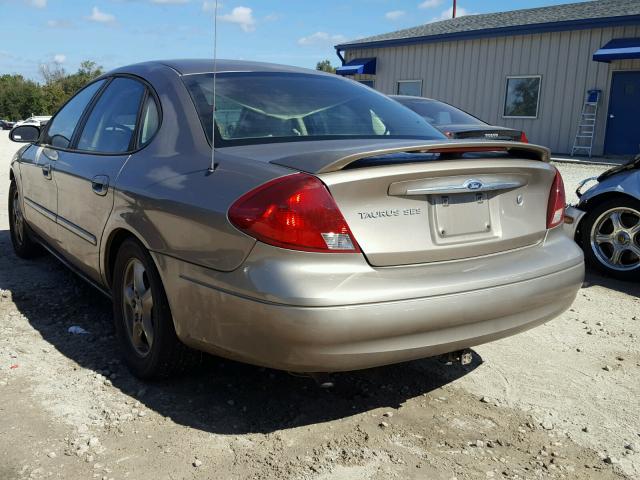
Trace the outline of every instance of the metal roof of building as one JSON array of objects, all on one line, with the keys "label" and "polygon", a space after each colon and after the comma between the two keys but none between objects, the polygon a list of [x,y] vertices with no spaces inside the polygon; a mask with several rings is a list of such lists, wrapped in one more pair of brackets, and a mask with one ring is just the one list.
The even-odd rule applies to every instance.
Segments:
[{"label": "metal roof of building", "polygon": [[336,45],[336,49],[341,50],[359,47],[368,47],[444,40],[458,38],[472,38],[482,36],[492,36],[565,30],[632,23],[640,23],[640,0],[598,0],[594,1],[566,4],[554,6],[466,16],[426,24],[415,27],[360,39]]}]

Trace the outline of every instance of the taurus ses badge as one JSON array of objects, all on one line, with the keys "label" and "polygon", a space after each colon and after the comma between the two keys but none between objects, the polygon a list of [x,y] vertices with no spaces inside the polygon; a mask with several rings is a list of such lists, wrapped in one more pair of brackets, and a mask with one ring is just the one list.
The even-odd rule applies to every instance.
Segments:
[{"label": "taurus ses badge", "polygon": [[464,185],[468,190],[478,190],[482,188],[483,187],[483,183],[477,180],[467,180]]}]

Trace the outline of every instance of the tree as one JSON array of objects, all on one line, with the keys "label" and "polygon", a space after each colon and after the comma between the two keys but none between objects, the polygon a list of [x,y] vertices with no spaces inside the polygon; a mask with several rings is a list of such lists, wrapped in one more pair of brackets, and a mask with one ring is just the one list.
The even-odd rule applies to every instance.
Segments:
[{"label": "tree", "polygon": [[77,73],[90,79],[96,78],[98,76],[102,75],[103,71],[102,66],[97,65],[94,61],[83,61],[80,65],[79,69]]},{"label": "tree", "polygon": [[40,73],[44,80],[46,84],[61,80],[67,75],[63,67],[56,63],[50,63],[46,64],[41,64],[39,68]]},{"label": "tree", "polygon": [[334,67],[328,59],[325,59],[325,60],[318,62],[316,66],[316,70],[317,70],[330,73],[336,73],[336,67]]},{"label": "tree", "polygon": [[46,106],[41,87],[35,82],[26,79],[20,75],[2,75],[0,78],[0,118],[6,118],[12,120],[23,119],[35,114],[46,112]]},{"label": "tree", "polygon": [[74,94],[87,83],[103,73],[102,67],[91,61],[83,61],[76,73],[69,74],[58,64],[45,64],[40,67],[40,72],[44,81],[43,85],[27,79],[20,75],[0,75],[0,118],[14,120],[23,119],[33,115],[53,114]]}]

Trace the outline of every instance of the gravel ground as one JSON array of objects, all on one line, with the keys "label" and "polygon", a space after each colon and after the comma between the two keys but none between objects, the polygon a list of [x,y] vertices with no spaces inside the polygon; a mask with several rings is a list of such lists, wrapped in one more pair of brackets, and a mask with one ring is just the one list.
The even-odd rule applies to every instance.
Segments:
[{"label": "gravel ground", "polygon": [[[134,379],[120,363],[112,329],[110,303],[48,256],[26,262],[13,256],[7,229],[6,204],[8,163],[17,146],[9,143],[4,132],[0,132],[0,360],[0,478],[127,479],[410,479],[543,478],[600,479],[640,477],[640,347],[640,287],[616,282],[590,273],[571,310],[543,326],[517,336],[475,348],[473,364],[466,367],[445,364],[440,358],[334,376],[338,387],[326,392],[305,378],[212,358],[188,377],[146,385]],[[580,178],[597,174],[602,168],[559,164],[569,191]],[[66,331],[75,324],[88,330],[87,335],[72,335]]]}]

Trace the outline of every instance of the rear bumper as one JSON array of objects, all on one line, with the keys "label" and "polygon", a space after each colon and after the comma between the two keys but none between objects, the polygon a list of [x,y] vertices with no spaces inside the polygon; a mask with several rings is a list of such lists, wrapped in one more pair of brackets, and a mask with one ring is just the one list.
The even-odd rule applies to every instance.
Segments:
[{"label": "rear bumper", "polygon": [[[179,338],[190,346],[222,356],[258,365],[299,372],[323,372],[353,370],[423,358],[474,346],[518,333],[547,321],[570,307],[583,281],[584,269],[581,251],[559,231],[560,235],[556,240],[571,253],[572,261],[565,256],[559,267],[557,259],[554,271],[515,281],[516,276],[502,278],[500,285],[495,278],[492,286],[474,287],[473,272],[467,270],[468,281],[454,288],[447,286],[450,293],[433,291],[428,295],[411,298],[344,304],[344,297],[340,305],[304,305],[278,302],[263,298],[250,297],[238,291],[232,292],[203,278],[199,268],[170,258],[156,256],[165,283]],[[423,266],[422,284],[447,284],[447,278],[434,278],[429,275],[430,266]],[[334,291],[350,290],[354,297],[366,298],[346,281],[334,283]],[[459,272],[470,266],[461,261],[449,267]],[[274,277],[272,289],[280,288],[278,279]],[[386,290],[393,290],[393,285],[388,284]],[[405,269],[405,277],[413,269]],[[177,280],[166,280],[167,276]]]}]

